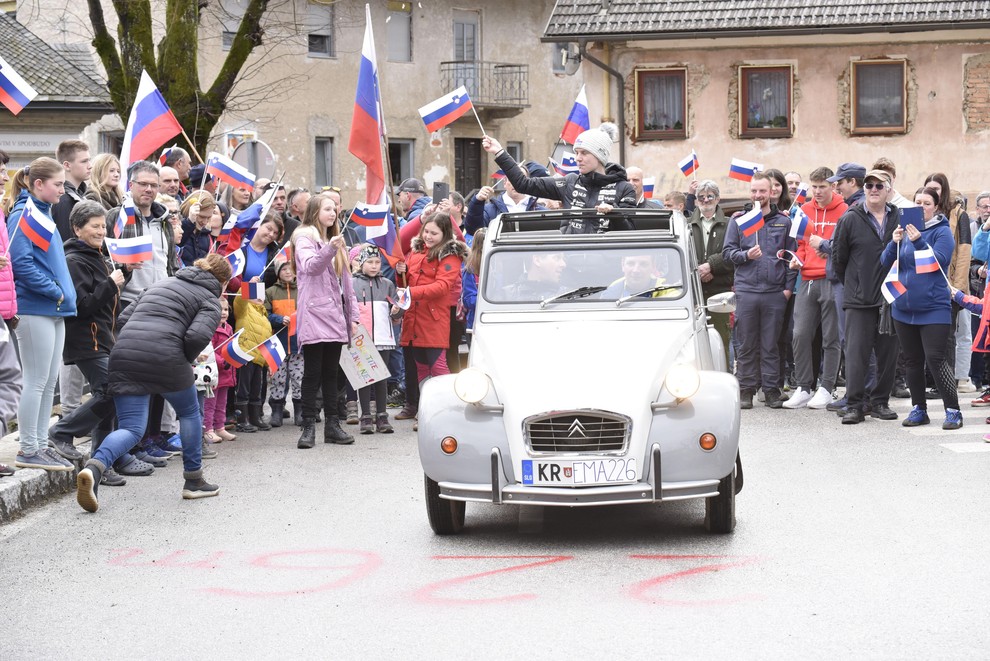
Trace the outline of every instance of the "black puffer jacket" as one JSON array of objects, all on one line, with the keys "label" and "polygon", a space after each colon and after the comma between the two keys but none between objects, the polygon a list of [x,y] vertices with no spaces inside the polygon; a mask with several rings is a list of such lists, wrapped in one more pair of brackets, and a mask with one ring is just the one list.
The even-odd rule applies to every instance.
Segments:
[{"label": "black puffer jacket", "polygon": [[[593,209],[601,203],[607,204],[615,208],[636,208],[638,203],[637,194],[632,184],[628,181],[625,169],[620,164],[607,163],[604,173],[570,174],[562,178],[548,177],[529,177],[527,172],[506,152],[501,152],[496,158],[496,162],[517,191],[540,198],[559,200],[569,209]],[[624,218],[602,215],[593,220],[573,219],[562,224],[561,232],[567,234],[590,234],[632,229],[631,223]]]},{"label": "black puffer jacket", "polygon": [[118,319],[119,335],[111,354],[109,365],[110,377],[108,392],[112,395],[160,394],[185,390],[194,384],[192,363],[203,349],[208,345],[220,322],[221,309],[219,300],[221,285],[213,275],[196,267],[180,269],[175,277],[154,284],[146,289],[137,300],[123,311]]},{"label": "black puffer jacket", "polygon": [[881,228],[862,202],[849,207],[839,221],[832,239],[832,258],[836,276],[844,285],[844,296],[843,309],[858,308],[879,308],[883,301],[881,287],[889,269],[882,267],[880,258],[900,220],[900,210],[892,204],[886,204],[883,224]]},{"label": "black puffer jacket", "polygon": [[[76,290],[77,304],[77,316],[65,319],[66,328],[63,360],[66,365],[109,354],[114,344],[116,331],[116,317],[120,310],[120,288],[109,278],[114,269],[108,258],[79,239],[73,238],[64,243],[66,261]],[[125,270],[125,283],[131,273]]]}]

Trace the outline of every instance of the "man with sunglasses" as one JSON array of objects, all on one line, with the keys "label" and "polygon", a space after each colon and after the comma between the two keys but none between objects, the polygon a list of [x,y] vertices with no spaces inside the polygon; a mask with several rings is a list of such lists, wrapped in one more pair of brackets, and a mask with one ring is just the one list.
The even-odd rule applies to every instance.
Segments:
[{"label": "man with sunglasses", "polygon": [[[705,298],[732,290],[735,267],[732,262],[723,258],[722,253],[727,225],[727,220],[720,205],[720,189],[714,180],[702,180],[698,185],[695,193],[696,207],[687,220],[687,224],[699,263],[698,270]],[[726,362],[731,372],[731,364],[729,358],[730,336],[730,315],[726,313],[709,313],[713,324],[722,339]],[[632,172],[632,168],[628,168],[627,173]]]}]

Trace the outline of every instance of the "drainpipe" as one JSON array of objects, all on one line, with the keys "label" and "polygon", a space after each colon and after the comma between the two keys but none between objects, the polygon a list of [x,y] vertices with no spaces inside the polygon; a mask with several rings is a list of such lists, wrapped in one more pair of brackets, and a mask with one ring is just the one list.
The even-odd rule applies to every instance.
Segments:
[{"label": "drainpipe", "polygon": [[582,40],[578,43],[580,56],[612,76],[616,79],[617,85],[618,100],[619,110],[617,114],[617,123],[620,135],[619,144],[619,161],[621,165],[625,166],[625,121],[624,117],[625,101],[624,80],[622,74],[607,64],[596,58],[587,51],[587,40]]}]

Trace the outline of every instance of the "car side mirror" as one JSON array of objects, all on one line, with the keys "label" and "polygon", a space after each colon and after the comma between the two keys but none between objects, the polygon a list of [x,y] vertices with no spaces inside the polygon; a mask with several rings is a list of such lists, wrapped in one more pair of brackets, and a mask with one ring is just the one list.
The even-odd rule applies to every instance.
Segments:
[{"label": "car side mirror", "polygon": [[706,302],[706,309],[712,313],[724,313],[722,314],[733,313],[736,309],[736,296],[734,292],[726,292],[714,295],[708,298]]}]

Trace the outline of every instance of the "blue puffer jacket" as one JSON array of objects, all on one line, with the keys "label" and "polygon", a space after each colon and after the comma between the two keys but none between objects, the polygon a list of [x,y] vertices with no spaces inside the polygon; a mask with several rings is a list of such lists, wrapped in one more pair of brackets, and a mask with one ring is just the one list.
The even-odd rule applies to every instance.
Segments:
[{"label": "blue puffer jacket", "polygon": [[[889,241],[881,257],[881,265],[887,270],[899,257],[898,270],[899,279],[907,291],[893,302],[891,313],[894,319],[903,323],[915,325],[951,324],[951,300],[950,291],[944,274],[951,260],[955,244],[947,218],[940,215],[938,223],[922,231],[920,238],[913,242],[908,240],[905,234],[900,243],[899,250],[897,242]],[[937,271],[920,274],[916,272],[916,252],[931,246],[943,273]]]},{"label": "blue puffer jacket", "polygon": [[[10,255],[13,268],[19,314],[58,317],[71,317],[76,315],[76,293],[67,264],[63,247],[63,239],[56,228],[47,252],[34,244],[22,230],[14,231],[20,221],[29,193],[23,190],[15,202],[7,224],[8,235],[12,235],[10,246]],[[51,213],[51,205],[32,197],[34,204],[45,216]]]}]

